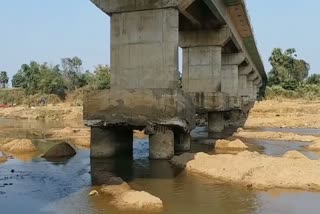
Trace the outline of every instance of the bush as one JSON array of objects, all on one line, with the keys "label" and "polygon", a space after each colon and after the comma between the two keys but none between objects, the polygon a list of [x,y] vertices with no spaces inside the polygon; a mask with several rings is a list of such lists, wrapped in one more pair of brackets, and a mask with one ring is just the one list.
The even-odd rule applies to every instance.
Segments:
[{"label": "bush", "polygon": [[269,99],[283,98],[294,99],[299,99],[301,98],[310,100],[319,99],[320,97],[320,85],[310,84],[304,84],[297,87],[296,90],[287,90],[281,87],[282,86],[277,86],[267,87],[266,90],[266,98]]}]

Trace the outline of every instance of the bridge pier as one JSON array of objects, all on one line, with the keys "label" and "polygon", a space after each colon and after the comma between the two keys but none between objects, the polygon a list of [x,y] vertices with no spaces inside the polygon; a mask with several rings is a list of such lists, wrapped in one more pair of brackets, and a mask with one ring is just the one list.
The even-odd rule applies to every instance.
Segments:
[{"label": "bridge pier", "polygon": [[[190,132],[195,126],[195,114],[203,115],[208,114],[209,132],[213,133],[222,132],[226,124],[225,117],[226,112],[239,111],[247,100],[254,100],[257,96],[257,91],[261,86],[260,80],[266,81],[263,66],[257,52],[250,24],[247,18],[246,9],[242,1],[230,3],[225,2],[209,1],[145,0],[90,0],[111,18],[111,89],[97,92],[90,92],[84,96],[84,119],[87,126],[93,127],[92,148],[92,156],[115,156],[121,149],[118,145],[114,145],[115,141],[129,141],[129,133],[123,133],[128,137],[120,138],[114,129],[121,129],[125,127],[132,129],[148,129],[150,136],[150,159],[170,159],[175,152],[186,151],[190,149]],[[182,91],[179,86],[178,57],[178,46],[183,48],[183,62]],[[246,70],[239,70],[239,66],[243,67],[247,66]],[[234,5],[236,9],[230,10]]]},{"label": "bridge pier", "polygon": [[152,159],[171,159],[174,155],[174,133],[172,129],[168,127],[161,127],[161,129],[156,130],[154,134],[150,134],[149,137],[149,158]]},{"label": "bridge pier", "polygon": [[174,144],[175,153],[177,153],[177,154],[190,151],[191,147],[191,138],[190,133],[187,133],[175,132],[175,146]]},{"label": "bridge pier", "polygon": [[133,132],[131,129],[123,128],[111,128],[95,127],[91,127],[91,157],[98,158],[111,158],[122,155],[132,156],[133,140]]},{"label": "bridge pier", "polygon": [[[117,134],[109,131],[110,127],[117,129],[124,127],[136,128],[141,130],[147,127],[154,127],[156,131],[150,134],[150,159],[170,159],[174,154],[174,135],[172,130],[179,130],[183,135],[188,133],[195,127],[195,113],[194,106],[189,96],[184,94],[179,87],[178,56],[179,28],[179,11],[174,1],[154,3],[153,1],[146,1],[138,3],[125,0],[106,0],[104,1],[94,1],[101,9],[111,16],[111,89],[97,92],[90,92],[85,96],[84,115],[86,125],[93,127],[101,127],[98,137],[92,137],[92,150],[102,150],[104,145],[111,148],[106,155],[111,156],[117,153],[114,144],[119,144],[116,137],[112,137]],[[97,139],[101,137],[112,136],[106,144],[104,140]],[[164,127],[165,130],[158,130],[158,127]],[[100,152],[93,151],[92,156]]]}]

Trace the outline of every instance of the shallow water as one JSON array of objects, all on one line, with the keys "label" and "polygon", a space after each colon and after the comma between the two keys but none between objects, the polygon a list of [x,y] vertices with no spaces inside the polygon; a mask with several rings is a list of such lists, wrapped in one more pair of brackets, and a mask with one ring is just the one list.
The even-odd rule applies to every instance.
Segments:
[{"label": "shallow water", "polygon": [[[125,180],[135,189],[147,191],[161,198],[165,204],[164,214],[184,213],[189,214],[199,213],[244,214],[254,214],[285,213],[296,214],[305,213],[318,214],[320,210],[320,194],[311,192],[283,191],[274,190],[269,192],[261,192],[249,190],[241,187],[217,183],[206,177],[192,175],[175,168],[166,161],[149,161],[148,156],[148,145],[147,140],[135,140],[134,145],[134,159],[102,160],[90,160],[88,150],[78,150],[77,155],[67,161],[49,162],[42,158],[34,157],[30,160],[23,161],[11,158],[6,163],[0,164],[0,213],[107,213],[118,214],[123,213],[110,206],[108,197],[89,197],[88,194],[96,185],[104,182],[106,173],[112,173],[117,176],[121,176]],[[261,152],[273,155],[280,155],[285,149],[261,141],[260,144],[256,143]],[[193,145],[193,150],[210,150],[209,146]],[[302,144],[297,147],[304,148]],[[131,214],[135,212],[126,212]]]}]

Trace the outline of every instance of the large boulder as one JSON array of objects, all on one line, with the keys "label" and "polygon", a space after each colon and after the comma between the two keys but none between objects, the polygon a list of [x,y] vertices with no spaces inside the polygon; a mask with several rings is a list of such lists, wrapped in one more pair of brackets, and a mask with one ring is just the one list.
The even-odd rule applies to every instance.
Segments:
[{"label": "large boulder", "polygon": [[62,143],[58,144],[49,149],[43,156],[45,158],[58,158],[71,157],[75,155],[76,153],[75,149],[70,145],[67,143]]}]

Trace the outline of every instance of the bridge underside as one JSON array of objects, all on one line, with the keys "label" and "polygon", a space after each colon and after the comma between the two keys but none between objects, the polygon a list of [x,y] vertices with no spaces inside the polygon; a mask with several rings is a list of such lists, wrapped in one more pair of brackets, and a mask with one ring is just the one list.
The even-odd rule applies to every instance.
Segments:
[{"label": "bridge underside", "polygon": [[[132,151],[132,130],[136,129],[145,130],[150,139],[150,158],[159,159],[169,159],[177,152],[182,152],[190,149],[190,132],[196,125],[196,115],[206,115],[209,132],[213,134],[223,132],[225,125],[225,116],[231,112],[247,112],[250,107],[257,97],[258,91],[263,89],[266,74],[259,67],[259,57],[251,48],[249,53],[244,42],[245,38],[253,35],[245,34],[245,28],[239,30],[233,21],[235,12],[230,12],[229,4],[221,4],[222,0],[174,0],[168,1],[158,0],[154,1],[126,0],[92,0],[96,5],[111,17],[111,90],[87,93],[85,97],[84,108],[84,118],[87,125],[92,127],[91,157],[112,157],[118,154],[124,154]],[[183,62],[182,89],[178,70],[178,47],[183,48]],[[242,7],[235,5],[231,5],[234,11],[240,11]]]}]

